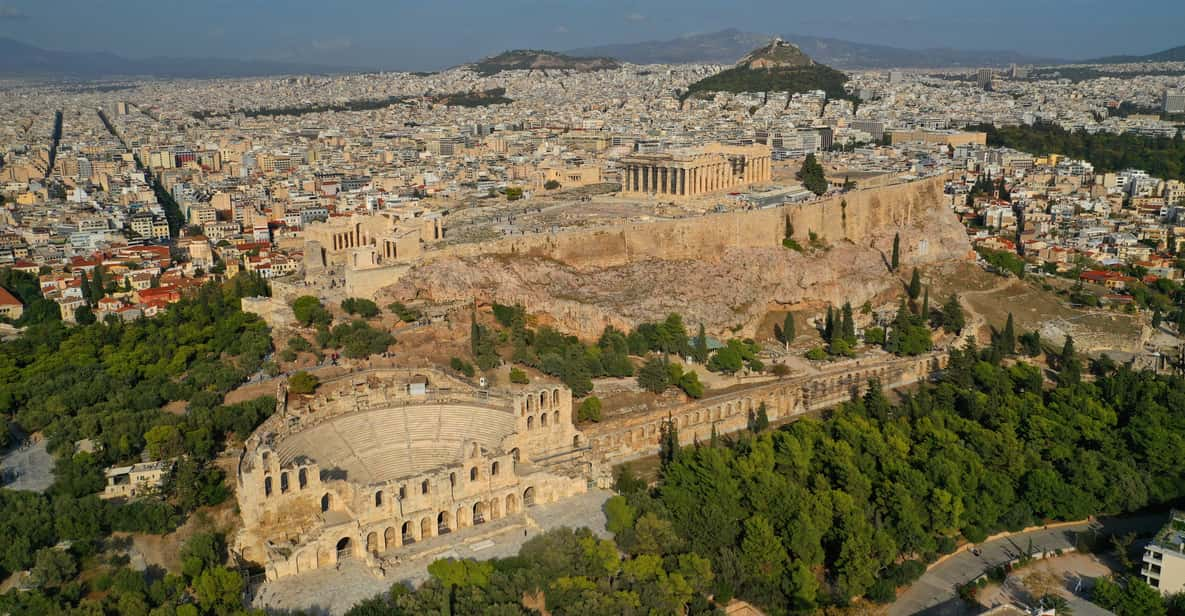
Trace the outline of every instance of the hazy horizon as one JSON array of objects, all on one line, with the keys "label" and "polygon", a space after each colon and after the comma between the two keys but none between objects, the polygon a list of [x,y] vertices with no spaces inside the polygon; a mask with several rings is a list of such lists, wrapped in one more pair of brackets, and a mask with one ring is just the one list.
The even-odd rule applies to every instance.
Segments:
[{"label": "hazy horizon", "polygon": [[841,0],[823,5],[760,0],[730,3],[668,0],[583,3],[558,0],[512,0],[500,2],[450,0],[422,3],[349,0],[333,3],[304,0],[220,0],[183,4],[125,0],[118,2],[71,0],[0,0],[0,35],[44,48],[71,51],[105,51],[132,58],[164,56],[289,61],[340,67],[422,70],[442,68],[513,48],[567,49],[667,39],[734,28],[748,32],[808,35],[913,49],[944,47],[963,50],[1009,50],[1040,57],[1078,59],[1121,54],[1145,54],[1184,44],[1185,3],[1159,0],[1141,3],[1139,12],[1096,0],[1034,1],[1003,0],[989,5],[959,6],[928,0],[878,2]]}]

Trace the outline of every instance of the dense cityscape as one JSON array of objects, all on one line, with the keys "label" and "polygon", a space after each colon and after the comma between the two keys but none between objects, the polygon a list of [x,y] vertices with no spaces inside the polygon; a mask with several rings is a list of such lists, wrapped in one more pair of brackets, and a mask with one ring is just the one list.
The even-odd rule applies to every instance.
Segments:
[{"label": "dense cityscape", "polygon": [[351,614],[1185,614],[1185,397],[1185,50],[1076,62],[836,68],[771,35],[731,62],[646,63],[522,48],[434,72],[340,71],[209,77],[0,75],[0,554],[0,614]]}]

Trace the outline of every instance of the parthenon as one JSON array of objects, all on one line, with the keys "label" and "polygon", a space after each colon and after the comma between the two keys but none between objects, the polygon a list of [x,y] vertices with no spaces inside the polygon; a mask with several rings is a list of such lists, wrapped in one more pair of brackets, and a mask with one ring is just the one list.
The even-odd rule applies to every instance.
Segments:
[{"label": "parthenon", "polygon": [[660,195],[666,197],[692,197],[771,180],[771,150],[765,146],[735,146],[713,144],[702,148],[675,150],[657,153],[638,154],[620,159],[623,193]]}]

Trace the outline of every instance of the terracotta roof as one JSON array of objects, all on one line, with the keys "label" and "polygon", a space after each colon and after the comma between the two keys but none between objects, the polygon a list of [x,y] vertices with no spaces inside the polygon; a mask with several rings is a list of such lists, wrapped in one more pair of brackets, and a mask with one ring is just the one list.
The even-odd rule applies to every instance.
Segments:
[{"label": "terracotta roof", "polygon": [[9,306],[15,305],[18,306],[23,306],[22,302],[5,289],[0,286],[0,305]]}]

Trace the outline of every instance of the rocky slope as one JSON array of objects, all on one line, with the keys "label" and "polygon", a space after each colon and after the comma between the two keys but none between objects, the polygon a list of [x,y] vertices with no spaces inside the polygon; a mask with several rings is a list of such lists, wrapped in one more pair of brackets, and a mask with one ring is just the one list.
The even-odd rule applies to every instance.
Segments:
[{"label": "rocky slope", "polygon": [[420,298],[436,301],[477,300],[507,304],[521,303],[531,312],[546,313],[563,329],[587,337],[597,336],[606,324],[627,330],[641,322],[657,320],[671,312],[679,312],[691,324],[703,323],[708,331],[720,335],[752,335],[769,310],[816,309],[850,300],[854,305],[891,298],[901,290],[901,282],[887,267],[894,235],[900,232],[903,268],[965,259],[971,250],[962,228],[945,206],[937,206],[921,212],[908,223],[881,225],[857,243],[841,240],[802,253],[779,246],[728,248],[697,258],[644,258],[613,266],[576,266],[543,256],[492,254],[434,259],[414,267],[394,285],[383,290],[379,302]]}]

